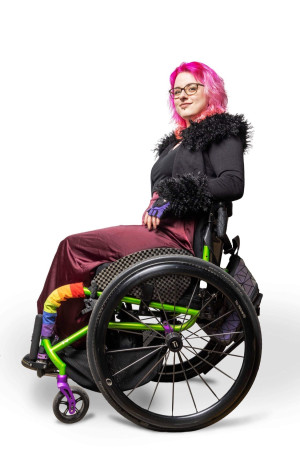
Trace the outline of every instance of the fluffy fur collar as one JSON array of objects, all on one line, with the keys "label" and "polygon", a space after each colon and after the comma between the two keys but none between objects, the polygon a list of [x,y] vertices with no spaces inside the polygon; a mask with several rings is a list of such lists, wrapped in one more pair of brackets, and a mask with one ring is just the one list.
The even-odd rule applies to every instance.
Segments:
[{"label": "fluffy fur collar", "polygon": [[[252,127],[245,119],[243,115],[232,115],[228,113],[224,113],[211,116],[198,123],[191,121],[190,126],[182,131],[182,137],[184,141],[184,146],[188,148],[193,152],[198,151],[205,151],[213,142],[218,143],[229,137],[240,137],[242,141],[244,152],[250,146],[250,142],[252,135]],[[173,131],[171,134],[164,136],[154,151],[155,151],[159,157],[162,152],[169,144],[178,142]]]}]

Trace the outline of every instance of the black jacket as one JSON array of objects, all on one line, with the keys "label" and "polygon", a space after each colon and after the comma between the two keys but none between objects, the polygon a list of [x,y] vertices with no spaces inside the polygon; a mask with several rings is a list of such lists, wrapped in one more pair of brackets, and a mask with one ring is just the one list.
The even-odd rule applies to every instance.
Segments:
[{"label": "black jacket", "polygon": [[[226,113],[222,113],[207,118],[199,123],[191,122],[190,126],[182,131],[182,142],[176,154],[173,167],[172,177],[161,180],[152,187],[152,194],[155,190],[160,196],[170,203],[167,214],[180,218],[190,218],[195,217],[208,209],[214,202],[223,201],[227,204],[228,214],[231,215],[231,201],[241,198],[244,191],[244,172],[243,155],[249,144],[252,127],[246,121],[242,115],[233,115]],[[155,150],[159,157],[178,142],[173,132],[169,135],[165,136]]]}]

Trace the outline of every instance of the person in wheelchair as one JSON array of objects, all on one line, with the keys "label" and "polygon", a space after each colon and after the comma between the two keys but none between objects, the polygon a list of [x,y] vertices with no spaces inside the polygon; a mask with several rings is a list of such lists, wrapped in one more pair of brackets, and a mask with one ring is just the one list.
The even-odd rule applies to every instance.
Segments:
[{"label": "person in wheelchair", "polygon": [[[242,115],[232,115],[226,112],[227,98],[223,81],[211,68],[199,62],[181,63],[170,75],[170,105],[176,128],[172,133],[164,137],[156,148],[158,158],[151,170],[151,200],[143,215],[141,225],[117,226],[69,236],[60,243],[38,302],[38,314],[35,321],[30,351],[22,360],[23,366],[36,370],[38,375],[57,375],[58,392],[53,403],[54,414],[63,423],[73,423],[83,419],[90,403],[87,394],[78,386],[69,386],[67,376],[83,387],[101,392],[116,410],[130,420],[144,427],[160,431],[192,431],[215,423],[233,410],[244,398],[254,381],[259,367],[261,355],[261,335],[258,317],[261,298],[257,283],[236,251],[239,247],[238,235],[231,243],[226,234],[227,217],[232,215],[232,201],[242,198],[244,190],[244,154],[249,144],[251,127]],[[220,268],[222,251],[232,254],[225,270]]]},{"label": "person in wheelchair", "polygon": [[[170,78],[170,106],[176,127],[174,132],[163,138],[156,149],[157,160],[151,170],[151,186],[152,198],[149,205],[144,212],[141,225],[117,226],[68,236],[60,244],[49,271],[44,287],[38,300],[38,312],[42,313],[45,300],[57,287],[80,282],[89,285],[97,267],[117,260],[129,254],[151,248],[170,248],[183,249],[192,254],[198,253],[196,227],[201,217],[206,219],[211,206],[220,201],[225,202],[228,215],[231,216],[231,202],[242,197],[244,190],[244,170],[243,155],[249,144],[250,126],[242,115],[232,115],[226,112],[227,98],[222,78],[207,65],[197,62],[183,63],[172,72]],[[63,338],[88,323],[88,317],[81,314],[83,303],[70,301],[65,303],[58,311],[56,323],[56,333]]]}]

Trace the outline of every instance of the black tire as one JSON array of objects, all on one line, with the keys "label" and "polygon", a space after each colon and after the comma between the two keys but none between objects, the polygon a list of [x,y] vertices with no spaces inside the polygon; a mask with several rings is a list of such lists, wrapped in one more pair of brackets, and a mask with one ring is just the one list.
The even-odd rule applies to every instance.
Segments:
[{"label": "black tire", "polygon": [[53,411],[58,420],[64,423],[70,424],[75,423],[83,419],[87,412],[89,407],[89,398],[86,392],[82,388],[75,386],[70,386],[74,396],[76,403],[76,411],[74,414],[70,414],[68,410],[69,408],[67,398],[59,391],[55,397],[53,403]]},{"label": "black tire", "polygon": [[[153,258],[137,264],[123,272],[110,283],[95,306],[90,320],[87,339],[88,358],[93,377],[99,389],[114,408],[131,421],[147,428],[159,431],[190,431],[202,428],[217,422],[232,411],[242,400],[250,389],[258,370],[261,356],[261,334],[258,319],[254,309],[246,294],[237,282],[223,270],[212,264],[194,257],[176,255]],[[202,389],[203,393],[194,395],[188,377],[184,375],[184,381],[175,384],[175,373],[172,383],[160,383],[158,379],[153,386],[153,379],[157,376],[159,364],[165,366],[172,352],[173,368],[180,360],[180,365],[199,355],[199,348],[185,336],[186,331],[178,333],[181,347],[176,352],[171,349],[169,340],[162,340],[162,345],[156,345],[159,352],[159,360],[149,368],[153,375],[152,382],[144,384],[144,371],[134,387],[124,387],[124,381],[120,381],[120,372],[126,373],[128,366],[124,367],[116,373],[115,366],[111,360],[110,339],[116,331],[108,328],[109,322],[117,321],[116,310],[122,299],[135,287],[148,280],[172,274],[199,280],[203,280],[216,291],[220,292],[230,306],[229,312],[236,312],[240,321],[239,336],[243,338],[243,344],[238,347],[243,355],[231,354],[226,356],[221,364],[228,362],[229,367],[234,367],[235,373],[226,373],[222,365],[217,367],[212,363],[208,363],[214,370],[209,370],[209,379],[195,372],[195,377],[200,378],[201,382],[192,380],[194,389]],[[199,330],[193,331],[196,342],[205,337],[199,334],[205,330],[197,324]],[[136,311],[134,315],[137,321],[149,325],[149,318],[143,319]],[[214,392],[215,386],[210,386],[213,375],[219,391]],[[131,349],[120,347],[119,352],[127,351],[132,355]],[[186,350],[190,352],[190,359],[183,354]],[[175,390],[181,396],[175,400]],[[147,371],[145,380],[149,381],[149,371]],[[130,360],[131,368],[137,362]],[[199,408],[200,400],[206,403]],[[185,316],[181,321],[185,324],[187,320]],[[181,366],[183,375],[187,371]],[[161,393],[158,398],[158,385]],[[187,343],[183,349],[183,342]],[[208,335],[209,340],[214,338]],[[161,335],[156,338],[162,339]],[[175,365],[176,356],[178,360]]]}]

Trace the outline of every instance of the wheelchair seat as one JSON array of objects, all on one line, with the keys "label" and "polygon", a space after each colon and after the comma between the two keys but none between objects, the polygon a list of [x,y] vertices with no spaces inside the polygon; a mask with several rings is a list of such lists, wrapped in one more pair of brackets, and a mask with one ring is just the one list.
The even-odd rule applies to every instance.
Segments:
[{"label": "wheelchair seat", "polygon": [[[184,249],[176,248],[151,248],[130,254],[112,263],[106,263],[98,267],[93,281],[97,286],[97,290],[104,291],[110,282],[124,270],[139,262],[143,261],[147,259],[164,255],[182,255],[193,256],[190,252]],[[189,280],[185,277],[174,277],[170,275],[157,280],[152,297],[153,300],[159,301],[163,300],[167,303],[170,298],[178,300],[189,286]],[[137,287],[129,293],[131,296],[139,298],[144,297],[148,294],[142,291],[142,287]],[[150,279],[148,283],[152,283]]]}]

